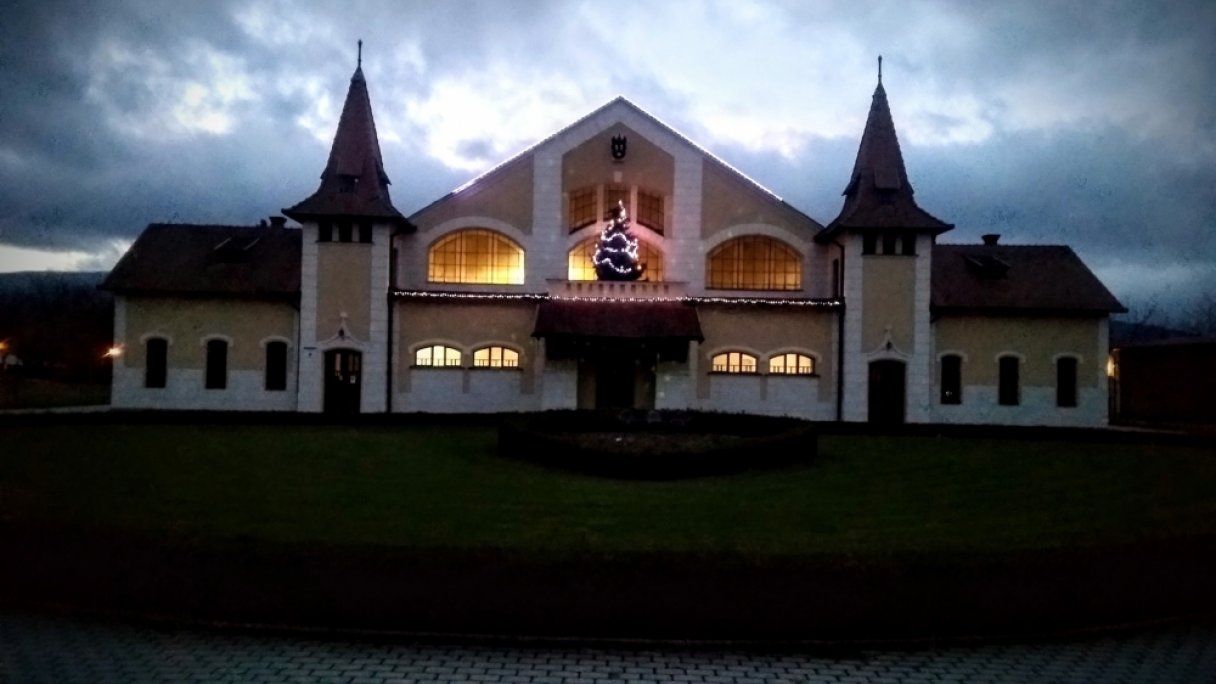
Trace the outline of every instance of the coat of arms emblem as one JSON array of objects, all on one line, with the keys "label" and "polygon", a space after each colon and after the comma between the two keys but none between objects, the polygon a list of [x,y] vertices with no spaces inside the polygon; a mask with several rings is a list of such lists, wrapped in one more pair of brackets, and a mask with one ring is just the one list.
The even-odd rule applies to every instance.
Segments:
[{"label": "coat of arms emblem", "polygon": [[617,136],[613,136],[611,140],[611,152],[612,158],[616,161],[621,161],[625,158],[627,150],[627,138],[621,134]]}]

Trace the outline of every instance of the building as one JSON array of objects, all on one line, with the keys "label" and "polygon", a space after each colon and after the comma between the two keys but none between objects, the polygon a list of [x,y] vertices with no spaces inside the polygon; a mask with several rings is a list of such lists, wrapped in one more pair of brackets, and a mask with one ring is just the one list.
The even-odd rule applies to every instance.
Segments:
[{"label": "building", "polygon": [[[114,370],[112,404],[118,407],[353,413],[408,412],[494,412],[617,407],[703,410],[788,415],[816,420],[1073,425],[1105,425],[1108,403],[1106,375],[1108,316],[1122,307],[1067,246],[1006,246],[990,235],[981,246],[937,243],[952,226],[917,206],[880,76],[840,214],[824,226],[624,98],[616,99],[406,218],[392,203],[362,68],[356,68],[318,190],[284,212],[298,227],[277,216],[255,227],[151,224],[112,271],[104,285],[116,293],[115,340],[127,350]],[[634,281],[598,280],[591,260],[601,231],[617,205],[627,208],[645,275]]]}]

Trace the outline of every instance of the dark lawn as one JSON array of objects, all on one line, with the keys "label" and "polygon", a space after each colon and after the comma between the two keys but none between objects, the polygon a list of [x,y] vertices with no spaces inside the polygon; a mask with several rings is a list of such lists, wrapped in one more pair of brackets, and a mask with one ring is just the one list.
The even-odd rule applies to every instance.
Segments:
[{"label": "dark lawn", "polygon": [[35,378],[21,378],[10,374],[6,376],[0,376],[0,410],[15,409],[35,409],[61,407],[101,405],[108,404],[110,399],[110,388],[108,384],[83,383],[73,383]]},{"label": "dark lawn", "polygon": [[725,477],[669,482],[614,481],[566,473],[496,457],[494,427],[352,427],[85,425],[54,427],[0,427],[0,523],[169,532],[173,535],[398,547],[442,547],[601,554],[642,551],[725,552],[748,556],[829,554],[866,557],[903,552],[997,551],[1114,544],[1216,532],[1216,456],[1200,447],[915,437],[822,436],[819,460],[804,466]]}]

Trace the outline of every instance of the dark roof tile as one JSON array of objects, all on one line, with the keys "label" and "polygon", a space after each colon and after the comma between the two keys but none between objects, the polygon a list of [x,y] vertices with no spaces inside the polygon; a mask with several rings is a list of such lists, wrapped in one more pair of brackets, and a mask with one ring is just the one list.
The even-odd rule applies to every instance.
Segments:
[{"label": "dark roof tile", "polygon": [[168,224],[151,224],[143,232],[106,278],[100,287],[120,293],[239,296],[258,298],[287,298],[299,296],[300,281],[301,230],[283,227]]},{"label": "dark roof tile", "polygon": [[1051,312],[1058,313],[1108,313],[1126,311],[1120,303],[1068,246],[975,245],[934,245],[932,267],[932,307],[936,313],[970,311],[985,313]]}]

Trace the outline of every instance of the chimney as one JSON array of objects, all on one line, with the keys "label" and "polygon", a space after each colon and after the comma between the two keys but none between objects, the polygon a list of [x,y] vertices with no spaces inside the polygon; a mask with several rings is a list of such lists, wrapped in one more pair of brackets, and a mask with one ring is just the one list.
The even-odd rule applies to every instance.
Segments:
[{"label": "chimney", "polygon": [[991,233],[982,235],[983,244],[987,246],[997,246],[1000,236],[1000,234]]},{"label": "chimney", "polygon": [[270,223],[273,228],[278,228],[280,229],[285,228],[286,221],[286,217],[275,215],[277,216],[270,216],[269,219]]}]

